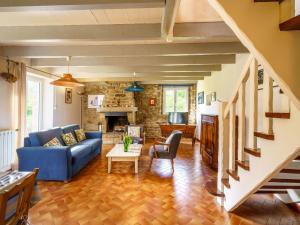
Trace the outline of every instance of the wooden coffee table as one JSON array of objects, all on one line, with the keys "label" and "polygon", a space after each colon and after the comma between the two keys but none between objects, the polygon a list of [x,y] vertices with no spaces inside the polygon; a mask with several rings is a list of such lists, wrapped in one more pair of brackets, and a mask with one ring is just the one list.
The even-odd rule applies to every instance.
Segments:
[{"label": "wooden coffee table", "polygon": [[108,158],[108,173],[111,173],[111,170],[112,162],[129,162],[135,162],[135,173],[138,173],[138,161],[141,154],[142,149],[143,145],[139,144],[136,144],[130,145],[128,152],[124,152],[124,145],[122,144],[117,144],[107,153],[106,157]]}]

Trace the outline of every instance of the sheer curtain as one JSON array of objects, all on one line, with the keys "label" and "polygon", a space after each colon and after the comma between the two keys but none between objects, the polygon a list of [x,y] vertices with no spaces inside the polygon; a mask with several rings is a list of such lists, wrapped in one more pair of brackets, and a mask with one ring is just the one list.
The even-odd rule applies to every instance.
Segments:
[{"label": "sheer curtain", "polygon": [[14,83],[13,84],[13,93],[12,102],[13,100],[12,113],[13,117],[12,126],[13,128],[18,130],[17,135],[17,147],[19,147],[23,146],[23,142],[26,128],[26,65],[23,63],[12,63],[11,65],[12,69],[12,73],[18,78],[16,82]]}]

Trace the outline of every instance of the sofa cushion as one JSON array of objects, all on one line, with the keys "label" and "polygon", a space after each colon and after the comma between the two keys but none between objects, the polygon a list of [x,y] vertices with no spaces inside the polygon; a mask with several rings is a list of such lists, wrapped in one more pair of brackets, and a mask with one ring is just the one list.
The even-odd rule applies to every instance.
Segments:
[{"label": "sofa cushion", "polygon": [[87,139],[83,141],[78,144],[79,145],[85,145],[92,146],[92,150],[94,151],[98,148],[100,147],[101,143],[101,139]]},{"label": "sofa cushion", "polygon": [[58,146],[62,146],[62,145],[59,140],[55,137],[56,138],[54,138],[42,146],[45,147],[49,147]]},{"label": "sofa cushion", "polygon": [[66,134],[62,134],[62,138],[64,142],[67,146],[72,146],[76,144],[77,144],[77,142],[73,134],[72,133],[68,133]]},{"label": "sofa cushion", "polygon": [[85,133],[83,129],[81,129],[73,131],[75,132],[77,141],[79,142],[83,141],[87,139]]},{"label": "sofa cushion", "polygon": [[75,145],[71,147],[72,163],[75,163],[79,161],[86,156],[91,153],[92,149],[92,146],[86,145]]},{"label": "sofa cushion", "polygon": [[61,137],[62,133],[62,129],[60,128],[55,128],[45,131],[43,131],[31,133],[29,134],[30,142],[32,147],[41,146],[42,146],[51,140],[56,137],[61,143],[62,144],[64,143]]},{"label": "sofa cushion", "polygon": [[63,133],[65,134],[70,133],[71,133],[75,136],[73,137],[76,137],[75,130],[81,129],[80,128],[80,126],[76,124],[71,124],[73,125],[68,125],[61,128]]}]

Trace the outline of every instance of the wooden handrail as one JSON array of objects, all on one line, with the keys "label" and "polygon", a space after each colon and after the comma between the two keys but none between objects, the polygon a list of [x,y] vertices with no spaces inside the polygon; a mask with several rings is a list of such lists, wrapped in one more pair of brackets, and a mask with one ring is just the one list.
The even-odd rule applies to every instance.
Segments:
[{"label": "wooden handrail", "polygon": [[229,100],[225,109],[224,113],[223,118],[227,118],[229,113],[231,104],[235,102],[236,102],[237,99],[240,86],[243,82],[246,82],[249,76],[249,71],[251,63],[254,59],[255,58],[251,55],[250,55],[246,62],[246,63],[243,68],[242,72],[236,87],[235,88],[233,94]]}]

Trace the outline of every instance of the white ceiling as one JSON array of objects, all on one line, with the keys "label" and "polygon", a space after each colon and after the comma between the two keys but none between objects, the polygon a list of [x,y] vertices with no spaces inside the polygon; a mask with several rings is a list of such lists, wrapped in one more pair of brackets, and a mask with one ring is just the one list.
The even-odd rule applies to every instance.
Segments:
[{"label": "white ceiling", "polygon": [[160,23],[162,18],[163,8],[139,8],[137,9],[109,9],[89,10],[67,11],[34,11],[12,12],[0,12],[0,26],[34,26],[57,25],[93,25],[102,24],[135,24],[156,23]]}]

